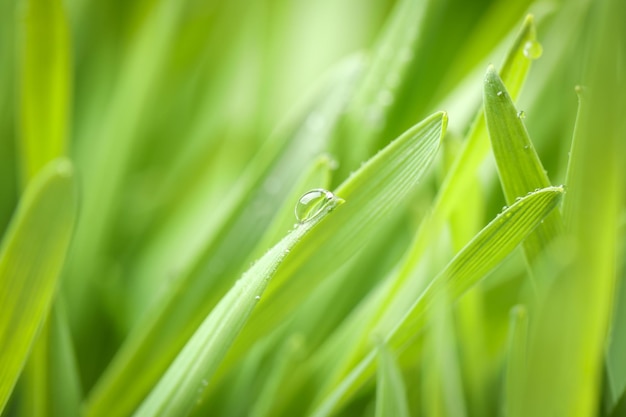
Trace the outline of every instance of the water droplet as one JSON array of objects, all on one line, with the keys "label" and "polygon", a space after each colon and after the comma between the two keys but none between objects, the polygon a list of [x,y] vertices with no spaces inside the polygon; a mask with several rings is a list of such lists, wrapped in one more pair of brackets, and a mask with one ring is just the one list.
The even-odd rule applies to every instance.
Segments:
[{"label": "water droplet", "polygon": [[308,221],[316,217],[323,212],[329,202],[333,200],[334,196],[332,192],[322,189],[314,189],[307,192],[300,198],[295,207],[295,215],[297,220],[301,223]]},{"label": "water droplet", "polygon": [[290,252],[290,250],[289,249],[285,249],[284,253],[286,254]]},{"label": "water droplet", "polygon": [[520,111],[518,111],[517,116],[520,119],[525,119],[526,117],[526,115],[524,111],[522,110]]},{"label": "water droplet", "polygon": [[261,299],[261,298],[258,294],[256,297],[255,295],[255,300],[257,300],[257,301]]},{"label": "water droplet", "polygon": [[539,42],[535,41],[527,41],[524,46],[523,51],[524,56],[529,59],[534,60],[540,58],[543,52],[543,47]]},{"label": "water droplet", "polygon": [[502,96],[503,95],[503,91],[498,91],[497,94],[497,96]]},{"label": "water droplet", "polygon": [[528,145],[524,145],[524,149],[527,150],[531,147]]}]

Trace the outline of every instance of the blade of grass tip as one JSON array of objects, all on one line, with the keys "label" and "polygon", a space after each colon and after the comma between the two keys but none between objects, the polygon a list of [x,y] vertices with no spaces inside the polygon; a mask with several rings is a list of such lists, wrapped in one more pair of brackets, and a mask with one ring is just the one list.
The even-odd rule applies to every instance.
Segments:
[{"label": "blade of grass tip", "polygon": [[327,222],[333,226],[315,231],[306,237],[307,243],[298,254],[286,262],[285,266],[277,276],[272,287],[267,291],[273,302],[261,305],[251,320],[253,324],[247,328],[239,346],[243,353],[247,343],[251,343],[273,327],[281,317],[288,316],[320,282],[342,266],[358,251],[386,225],[385,220],[397,207],[402,205],[417,185],[434,159],[447,123],[447,115],[443,112],[434,114],[407,131],[372,158],[338,188],[335,193],[346,197],[347,202],[344,208]]},{"label": "blade of grass tip", "polygon": [[[387,342],[391,349],[403,349],[415,339],[424,325],[424,314],[432,305],[433,301],[444,291],[453,302],[479,281],[513,251],[558,204],[563,191],[562,187],[549,187],[523,197],[501,213],[475,236],[434,279],[401,320],[388,335]],[[371,376],[373,355],[371,353],[363,359],[347,374],[343,380],[333,386],[331,390],[320,397],[318,406],[312,414],[316,417],[327,416],[339,405],[345,401]]]},{"label": "blade of grass tip", "polygon": [[71,238],[76,215],[77,198],[72,164],[67,160],[62,159],[50,163],[34,178],[27,188],[2,243],[0,254],[0,303],[3,307],[3,314],[0,321],[0,338],[3,342],[0,352],[0,410],[4,407],[24,364],[39,327],[46,318]]},{"label": "blade of grass tip", "polygon": [[428,1],[403,0],[397,3],[388,19],[373,51],[370,63],[349,105],[345,116],[341,121],[330,148],[340,162],[336,177],[340,180],[345,179],[351,171],[357,168],[359,163],[366,160],[376,151],[388,113],[395,111],[394,98],[398,89],[409,75],[407,71],[408,64],[416,54],[421,24]]},{"label": "blade of grass tip", "polygon": [[20,138],[19,143],[21,158],[22,185],[26,186],[30,180],[48,162],[65,154],[67,146],[66,142],[70,104],[71,75],[70,68],[70,47],[68,23],[61,0],[46,1],[42,0],[22,0],[20,7],[19,63],[20,89],[19,99],[20,105]]},{"label": "blade of grass tip", "polygon": [[376,417],[385,417],[389,416],[402,417],[410,417],[406,394],[406,390],[401,371],[392,353],[382,341],[377,348],[378,368],[376,394]]},{"label": "blade of grass tip", "polygon": [[508,350],[503,394],[504,398],[502,410],[504,417],[521,417],[520,411],[520,405],[524,400],[522,394],[523,386],[524,370],[527,365],[527,352],[528,316],[527,309],[522,305],[518,305],[511,310],[510,319],[510,326]]},{"label": "blade of grass tip", "polygon": [[[523,112],[518,112],[504,84],[492,65],[487,71],[484,83],[484,111],[490,139],[506,201],[508,205],[527,193],[540,188],[544,188],[551,185],[545,170],[530,139],[523,120],[525,116]],[[546,250],[555,237],[560,234],[562,227],[562,219],[559,211],[555,209],[544,221],[524,242],[523,248],[530,265],[533,265],[538,256]],[[547,277],[535,277],[540,280]],[[538,45],[531,42],[530,46]]]},{"label": "blade of grass tip", "polygon": [[361,63],[351,59],[322,86],[321,94],[311,105],[307,112],[298,115],[280,135],[287,135],[287,147],[272,159],[254,167],[238,187],[235,201],[231,203],[232,213],[212,236],[208,237],[204,245],[183,268],[180,278],[153,304],[154,309],[148,312],[135,327],[89,396],[86,414],[90,416],[123,416],[131,413],[146,394],[155,384],[193,332],[228,289],[241,267],[249,251],[253,249],[271,216],[280,205],[280,200],[268,198],[267,183],[278,183],[280,188],[294,183],[307,158],[320,152],[324,145],[328,131],[344,107],[345,101],[352,90],[353,79],[360,74]]},{"label": "blade of grass tip", "polygon": [[[489,150],[489,143],[483,110],[479,109],[465,141],[465,145],[443,181],[431,211],[420,223],[420,227],[408,253],[403,267],[388,295],[379,307],[381,311],[387,309],[390,304],[394,303],[398,294],[402,293],[405,285],[410,284],[413,273],[432,237],[441,231],[446,221],[459,202],[461,197],[467,190]],[[524,54],[524,47],[527,42],[536,41],[536,33],[533,18],[529,15],[525,20],[520,32],[512,45],[502,66],[501,75],[508,87],[512,97],[517,97],[521,89],[530,68],[531,62]]]},{"label": "blade of grass tip", "polygon": [[283,260],[303,237],[323,220],[338,206],[343,203],[342,199],[329,192],[323,196],[324,202],[317,213],[311,213],[311,218],[306,218],[291,232],[248,270],[206,318],[179,354],[156,386],[137,411],[134,416],[150,416],[161,415],[166,416],[187,414],[195,405],[230,346],[246,322],[252,311],[261,298],[265,289]]},{"label": "blade of grass tip", "polygon": [[593,415],[598,409],[603,355],[606,344],[607,329],[611,315],[614,298],[618,215],[623,208],[624,194],[624,167],[621,159],[626,152],[623,139],[626,133],[622,109],[626,108],[624,95],[614,93],[626,89],[620,67],[624,58],[616,52],[623,49],[626,35],[621,19],[626,11],[624,2],[616,1],[592,2],[589,23],[585,28],[586,53],[580,55],[581,62],[588,63],[584,81],[588,87],[583,93],[579,116],[577,120],[567,181],[567,194],[563,208],[567,233],[571,238],[572,250],[566,255],[571,261],[570,267],[556,278],[546,297],[549,301],[544,303],[531,328],[528,375],[524,393],[523,414],[539,417],[558,414],[579,417]]},{"label": "blade of grass tip", "polygon": [[619,292],[616,296],[615,303],[615,310],[613,316],[609,342],[605,360],[607,373],[609,397],[608,399],[609,407],[614,407],[619,399],[626,391],[626,356],[622,353],[626,351],[626,262],[626,245],[623,238],[622,243],[622,254],[621,277],[618,283]]}]

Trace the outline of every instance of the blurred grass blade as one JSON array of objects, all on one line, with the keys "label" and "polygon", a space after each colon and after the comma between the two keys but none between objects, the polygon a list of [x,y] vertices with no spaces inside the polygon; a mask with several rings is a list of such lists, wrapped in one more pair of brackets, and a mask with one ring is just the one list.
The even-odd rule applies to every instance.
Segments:
[{"label": "blurred grass blade", "polygon": [[376,396],[376,417],[385,417],[389,416],[402,417],[409,417],[410,415],[406,395],[406,390],[401,371],[396,361],[392,352],[388,349],[384,343],[380,343],[377,348],[378,354],[378,370]]},{"label": "blurred grass blade", "polygon": [[19,382],[19,408],[23,415],[60,417],[80,415],[81,389],[78,371],[65,311],[57,297],[46,322],[36,340]]},{"label": "blurred grass blade", "polygon": [[20,123],[21,134],[19,143],[21,156],[22,173],[21,177],[23,186],[48,162],[65,154],[71,91],[70,53],[69,30],[62,0],[20,0],[21,18],[19,54],[20,70],[20,93],[19,98],[21,114]]},{"label": "blurred grass blade", "polygon": [[33,180],[27,188],[9,228],[3,239],[0,254],[0,302],[3,312],[0,322],[0,338],[3,342],[0,352],[0,410],[4,406],[21,371],[39,327],[46,318],[71,238],[75,221],[77,200],[73,170],[70,162],[62,159],[48,164]]},{"label": "blurred grass blade", "polygon": [[[126,340],[90,395],[86,411],[89,416],[124,416],[131,412],[158,380],[193,332],[241,273],[246,258],[262,236],[272,218],[280,208],[283,197],[279,191],[293,187],[304,164],[308,163],[324,149],[329,130],[343,109],[355,78],[360,74],[361,63],[351,59],[335,73],[322,88],[311,105],[270,142],[278,141],[279,148],[266,153],[262,151],[232,192],[232,201],[223,202],[229,209],[214,233],[204,240],[202,247],[182,269],[174,288],[166,287],[163,295],[152,304],[153,309],[147,313]],[[146,274],[146,285],[151,285],[154,275]]]},{"label": "blurred grass blade", "polygon": [[[444,293],[453,302],[479,281],[513,251],[558,204],[563,191],[561,187],[549,187],[529,194],[517,201],[494,219],[466,245],[431,283],[402,319],[390,333],[387,339],[390,347],[401,350],[407,347],[420,333],[424,325],[424,315],[431,307],[434,301]],[[321,406],[313,413],[317,417],[329,415],[335,407],[356,391],[372,374],[372,357],[371,353],[357,365],[333,390],[329,395],[322,399]]]},{"label": "blurred grass blade", "polygon": [[[523,112],[518,112],[504,84],[492,66],[487,69],[484,85],[484,111],[492,147],[495,157],[502,186],[507,203],[511,204],[518,198],[534,190],[547,187],[551,185],[547,175],[526,130],[523,120],[525,116]],[[562,221],[559,210],[554,210],[544,221],[524,242],[524,250],[531,266],[539,255],[547,248],[549,243],[559,234],[562,228]]]},{"label": "blurred grass blade", "polygon": [[522,305],[518,305],[511,310],[511,314],[508,352],[503,395],[504,393],[503,417],[523,417],[523,415],[517,413],[520,409],[519,403],[525,401],[522,395],[523,387],[524,370],[527,365],[527,348],[528,318],[527,309]]},{"label": "blurred grass blade", "polygon": [[396,4],[391,16],[389,17],[372,54],[370,63],[349,105],[345,116],[340,123],[331,148],[341,162],[338,168],[337,179],[342,180],[361,163],[373,155],[379,146],[379,141],[389,113],[393,112],[397,105],[394,101],[398,89],[407,77],[412,76],[407,71],[408,64],[415,56],[423,17],[429,1],[402,0]]},{"label": "blurred grass blade", "polygon": [[333,196],[325,204],[323,212],[299,225],[248,270],[219,303],[200,326],[168,369],[157,385],[137,411],[135,416],[167,416],[188,414],[196,403],[232,343],[246,322],[250,314],[261,298],[266,287],[285,258],[299,241],[312,229],[319,224],[337,206],[343,203],[343,199]]}]

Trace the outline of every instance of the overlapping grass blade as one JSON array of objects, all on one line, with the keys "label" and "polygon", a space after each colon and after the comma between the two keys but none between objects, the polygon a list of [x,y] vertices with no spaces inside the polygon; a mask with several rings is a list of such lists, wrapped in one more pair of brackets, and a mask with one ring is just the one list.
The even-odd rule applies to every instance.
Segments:
[{"label": "overlapping grass blade", "polygon": [[380,343],[377,348],[378,356],[378,369],[376,399],[376,417],[396,416],[397,417],[410,417],[406,395],[407,395],[401,371],[396,361],[392,352],[386,347],[384,343]]},{"label": "overlapping grass blade", "polygon": [[0,408],[4,407],[23,366],[36,335],[37,330],[47,316],[73,231],[77,207],[77,198],[71,162],[64,160],[57,160],[46,166],[33,180],[22,197],[19,207],[3,240],[0,252],[0,303],[3,307],[3,314],[0,321],[0,338],[3,342],[0,353]]},{"label": "overlapping grass blade", "polygon": [[[524,112],[518,112],[511,99],[504,84],[493,67],[489,66],[484,83],[484,102],[485,116],[493,151],[498,168],[501,183],[507,203],[511,204],[518,198],[533,190],[550,186],[550,182],[529,136],[523,121],[524,117]],[[557,209],[546,218],[542,224],[524,242],[524,248],[528,261],[533,264],[537,258],[559,234],[562,228],[562,221],[560,213]]]},{"label": "overlapping grass blade", "polygon": [[337,206],[343,203],[342,199],[333,196],[326,204],[323,212],[298,226],[264,256],[255,263],[253,267],[242,276],[199,327],[168,369],[157,385],[137,411],[135,416],[160,416],[185,415],[190,412],[232,343],[246,322],[253,309],[261,299],[266,288],[279,266],[298,242],[311,230],[319,224]]},{"label": "overlapping grass blade", "polygon": [[69,118],[71,85],[69,28],[62,1],[24,0],[21,5],[20,53],[20,139],[19,143],[22,160],[22,182],[24,186],[46,163],[65,154],[67,146],[66,141]]},{"label": "overlapping grass blade", "polygon": [[[431,283],[387,337],[387,342],[392,349],[404,349],[419,335],[424,325],[424,315],[431,307],[434,301],[444,293],[452,302],[478,282],[492,269],[511,253],[558,204],[563,191],[561,187],[549,187],[530,194],[519,200],[502,212],[465,246]],[[373,369],[372,365],[373,355],[369,354],[356,365],[348,375],[321,398],[319,407],[313,412],[316,417],[327,416],[340,404],[345,401],[371,376]]]},{"label": "overlapping grass blade", "polygon": [[[207,238],[203,248],[192,259],[182,272],[174,288],[169,287],[153,307],[134,329],[90,395],[86,413],[91,416],[122,416],[131,412],[154,385],[193,332],[232,284],[238,275],[246,271],[241,269],[249,253],[255,246],[282,203],[281,189],[292,187],[302,172],[302,166],[309,163],[324,149],[328,134],[342,110],[353,86],[354,79],[360,72],[360,64],[351,60],[347,66],[342,66],[321,89],[313,103],[285,128],[276,139],[283,146],[260,156],[233,191],[233,201],[223,203],[230,206],[230,211],[215,233]],[[268,199],[268,194],[276,196]]]}]

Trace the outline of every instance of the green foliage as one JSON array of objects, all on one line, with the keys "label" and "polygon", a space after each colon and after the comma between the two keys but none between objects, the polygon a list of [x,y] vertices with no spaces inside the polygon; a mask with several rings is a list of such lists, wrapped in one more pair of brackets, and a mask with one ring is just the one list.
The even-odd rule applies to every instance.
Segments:
[{"label": "green foliage", "polygon": [[[99,2],[92,0],[0,0],[0,209],[0,306],[0,413],[4,416],[347,416],[511,417],[522,416],[614,417],[623,414],[626,402],[624,249],[626,125],[625,121],[626,5],[620,0],[573,1],[421,0],[270,1],[162,0]],[[318,205],[294,213],[294,207],[312,189]]]}]

